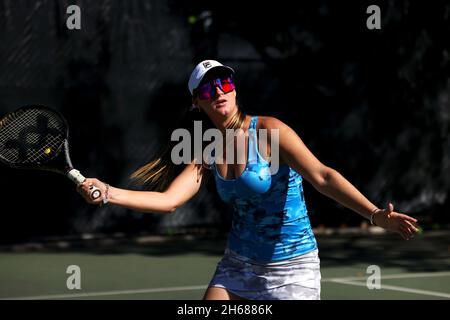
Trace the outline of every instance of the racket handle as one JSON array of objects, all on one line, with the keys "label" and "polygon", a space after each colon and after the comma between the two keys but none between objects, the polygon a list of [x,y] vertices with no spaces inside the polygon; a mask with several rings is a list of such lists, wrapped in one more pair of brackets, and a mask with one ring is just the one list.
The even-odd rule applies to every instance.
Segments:
[{"label": "racket handle", "polygon": [[[79,171],[75,169],[71,169],[67,174],[68,178],[78,185],[82,184],[86,179]],[[91,186],[90,189],[91,193],[90,194],[91,199],[94,200],[98,198],[102,195],[100,189],[94,186]]]},{"label": "racket handle", "polygon": [[83,183],[86,179],[79,171],[75,169],[71,169],[67,174],[68,178],[74,182],[75,184],[79,185]]},{"label": "racket handle", "polygon": [[100,189],[94,186],[91,186],[90,189],[91,191],[90,196],[92,200],[99,199],[97,198],[101,197],[101,193]]}]

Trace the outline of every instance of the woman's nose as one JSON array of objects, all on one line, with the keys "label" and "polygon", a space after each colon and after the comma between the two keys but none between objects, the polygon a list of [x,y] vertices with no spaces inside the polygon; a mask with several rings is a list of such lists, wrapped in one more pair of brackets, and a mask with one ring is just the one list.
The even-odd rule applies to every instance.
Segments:
[{"label": "woman's nose", "polygon": [[220,95],[224,93],[222,89],[218,86],[215,86],[215,91],[216,95],[219,95],[220,93]]}]

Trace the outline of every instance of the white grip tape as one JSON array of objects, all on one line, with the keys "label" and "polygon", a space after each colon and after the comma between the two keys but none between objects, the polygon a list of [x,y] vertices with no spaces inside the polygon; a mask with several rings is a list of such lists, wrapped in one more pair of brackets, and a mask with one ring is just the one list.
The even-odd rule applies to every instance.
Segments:
[{"label": "white grip tape", "polygon": [[[67,175],[71,181],[72,180],[75,184],[79,185],[85,181],[86,179],[78,170],[74,169],[71,169],[67,174]],[[90,187],[91,193],[90,195],[92,200],[94,200],[98,198],[102,195],[101,191],[97,187],[93,186]]]},{"label": "white grip tape", "polygon": [[84,182],[86,179],[78,170],[74,169],[71,169],[67,174],[68,178],[74,182],[74,183],[78,185]]}]

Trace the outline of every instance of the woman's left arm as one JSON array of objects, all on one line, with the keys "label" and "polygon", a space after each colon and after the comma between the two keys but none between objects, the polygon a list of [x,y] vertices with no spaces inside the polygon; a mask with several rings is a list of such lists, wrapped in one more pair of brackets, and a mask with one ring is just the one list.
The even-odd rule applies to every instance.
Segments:
[{"label": "woman's left arm", "polygon": [[264,126],[268,131],[270,137],[271,129],[279,129],[279,153],[282,161],[283,161],[300,174],[320,192],[359,214],[364,217],[370,220],[373,213],[373,222],[377,225],[391,231],[399,233],[404,239],[408,240],[418,231],[417,220],[407,215],[395,212],[392,204],[390,202],[387,209],[379,209],[371,202],[355,187],[337,171],[321,163],[305,145],[298,135],[288,126],[275,118],[267,117],[264,121]]}]

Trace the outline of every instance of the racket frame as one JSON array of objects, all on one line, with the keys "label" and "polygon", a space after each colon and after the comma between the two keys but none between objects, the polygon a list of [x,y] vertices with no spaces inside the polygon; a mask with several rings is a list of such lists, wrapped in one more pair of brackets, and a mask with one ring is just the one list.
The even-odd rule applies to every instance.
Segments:
[{"label": "racket frame", "polygon": [[[0,127],[3,121],[7,121],[7,117],[14,117],[15,115],[20,116],[20,113],[26,110],[31,109],[43,110],[51,114],[52,113],[56,115],[63,124],[65,129],[63,141],[58,147],[45,161],[39,161],[28,164],[17,164],[7,160],[0,153],[0,162],[1,162],[10,167],[16,169],[22,169],[48,171],[58,173],[66,176],[77,185],[82,184],[86,179],[79,171],[74,168],[70,156],[68,138],[69,140],[69,126],[67,121],[60,111],[41,105],[26,105],[11,112],[3,116],[0,120]],[[90,196],[94,200],[101,196],[101,190],[94,186],[90,186],[91,191]]]}]

